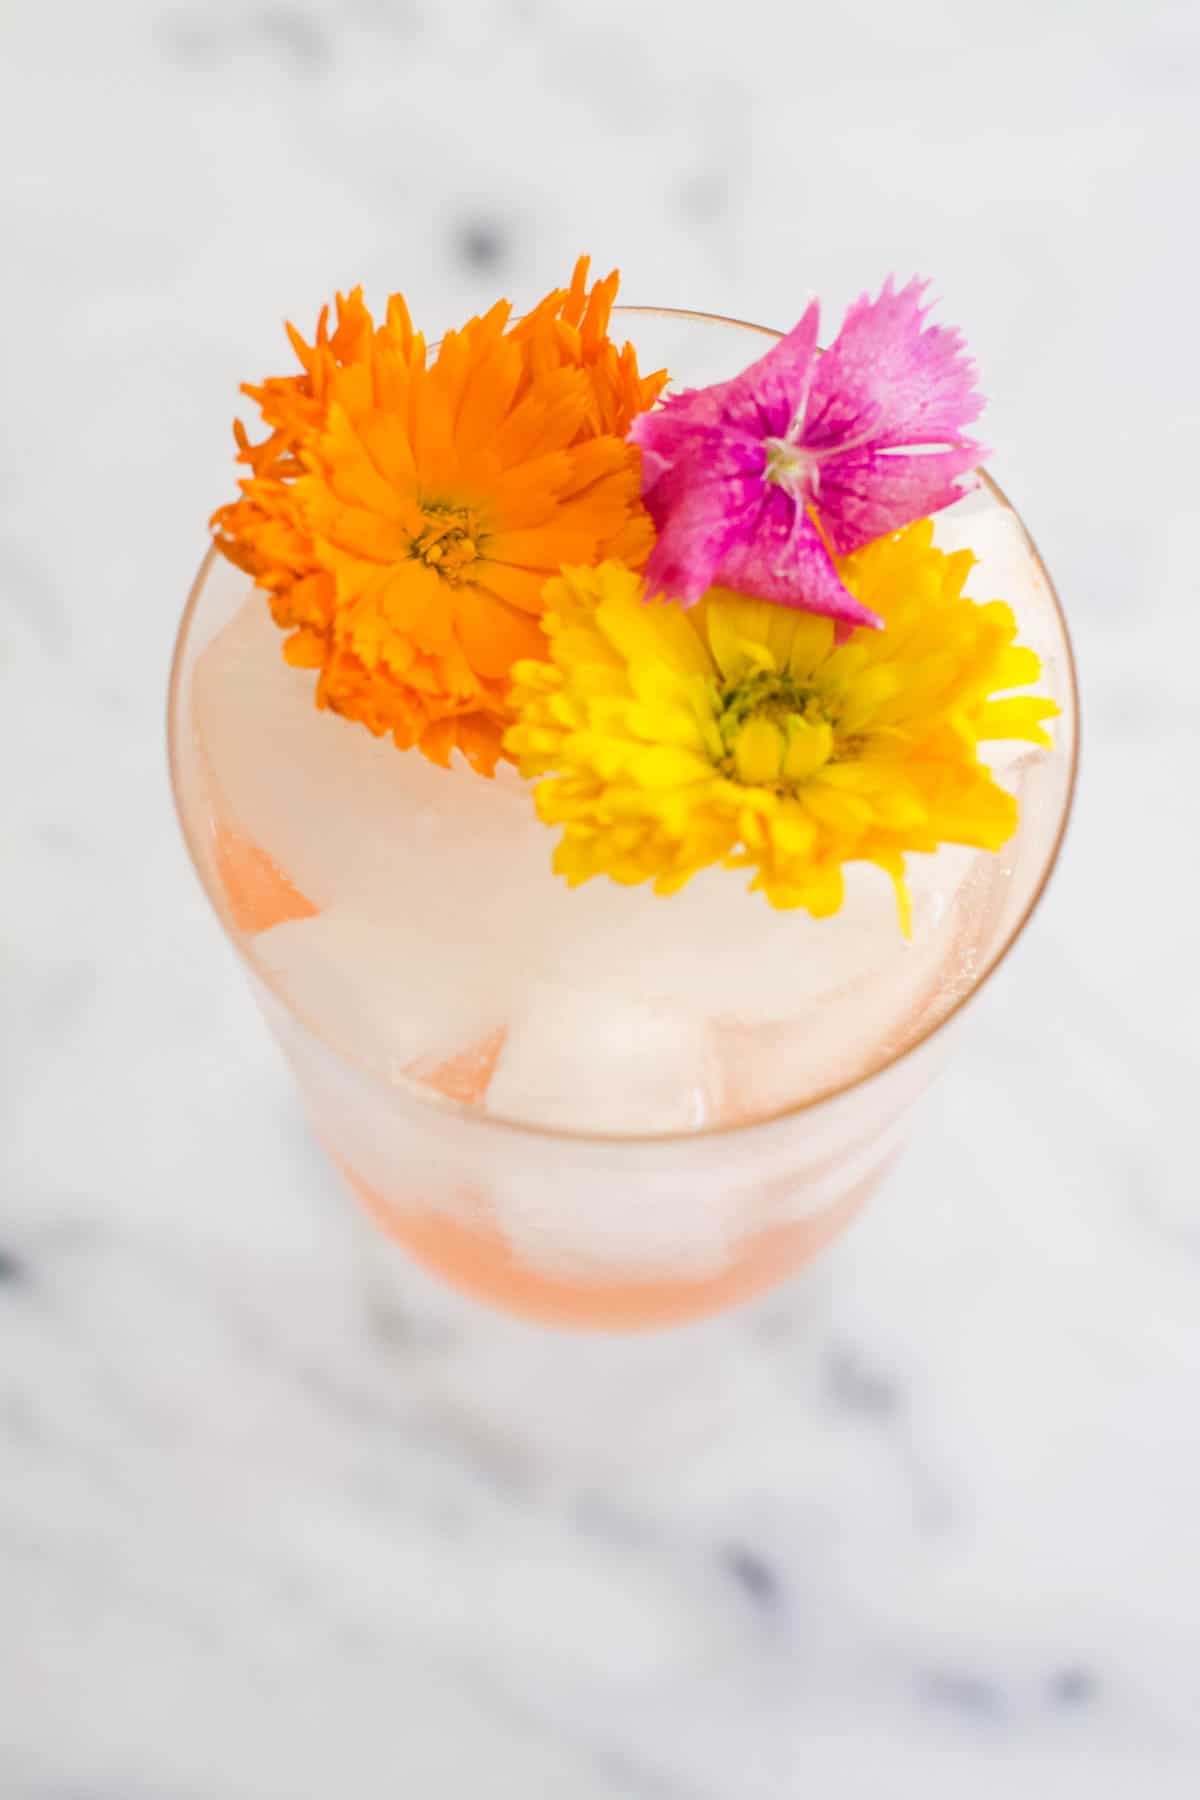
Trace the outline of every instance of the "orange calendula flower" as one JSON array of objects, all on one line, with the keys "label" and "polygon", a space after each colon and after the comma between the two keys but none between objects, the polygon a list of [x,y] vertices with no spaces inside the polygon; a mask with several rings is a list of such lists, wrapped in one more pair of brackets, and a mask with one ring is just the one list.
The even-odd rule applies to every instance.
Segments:
[{"label": "orange calendula flower", "polygon": [[241,498],[219,509],[212,520],[217,545],[267,593],[290,663],[319,670],[316,701],[444,764],[457,746],[481,774],[493,772],[507,722],[511,665],[544,655],[542,586],[564,564],[592,564],[610,556],[641,568],[653,544],[653,529],[639,499],[639,454],[624,438],[633,417],[652,404],[667,376],[641,376],[631,344],[619,351],[607,332],[618,276],[587,286],[588,260],[581,258],[568,288],[555,290],[515,325],[506,301],[445,336],[430,355],[400,295],[391,296],[383,323],[376,327],[358,289],[337,299],[334,329],[323,311],[312,346],[288,326],[303,373],[246,386],[270,433],[257,445],[237,423]]}]

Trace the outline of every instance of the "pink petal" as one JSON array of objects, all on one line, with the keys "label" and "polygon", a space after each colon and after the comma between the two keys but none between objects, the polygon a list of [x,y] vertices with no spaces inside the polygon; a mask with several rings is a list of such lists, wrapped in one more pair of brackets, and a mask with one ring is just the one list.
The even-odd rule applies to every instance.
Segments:
[{"label": "pink petal", "polygon": [[837,554],[845,554],[952,504],[978,483],[974,471],[987,451],[969,441],[956,448],[908,455],[865,448],[822,460],[815,506],[827,536]]},{"label": "pink petal", "polygon": [[699,428],[714,427],[758,438],[785,435],[804,405],[813,369],[819,322],[819,304],[813,300],[797,325],[743,372],[728,381],[702,389],[689,389],[667,398],[658,407],[635,418],[628,436],[644,450],[669,459],[688,447],[689,436]]},{"label": "pink petal", "polygon": [[974,386],[976,374],[959,331],[944,327],[923,327],[928,309],[920,304],[927,283],[915,278],[897,293],[889,276],[877,301],[863,295],[851,306],[834,344],[816,361],[801,442],[810,449],[832,449],[867,436],[874,449],[958,443],[962,430],[982,411],[983,399]]},{"label": "pink petal", "polygon": [[814,612],[853,625],[882,626],[881,618],[857,600],[841,582],[834,564],[811,519],[797,509],[790,497],[779,487],[770,487],[751,534],[732,545],[721,561],[717,581],[735,591],[784,606]]},{"label": "pink petal", "polygon": [[[647,588],[690,605],[717,582],[775,603],[819,612],[845,625],[881,623],[841,583],[827,545],[841,555],[956,501],[983,452],[960,433],[983,405],[958,332],[926,325],[921,282],[914,280],[898,293],[889,277],[878,298],[855,301],[831,350],[817,356],[818,305],[813,301],[795,328],[739,376],[706,389],[684,391],[634,421],[629,436],[642,450],[642,492],[659,537],[647,567]],[[779,479],[767,482],[768,439],[789,438],[798,453]]]},{"label": "pink petal", "polygon": [[705,430],[692,440],[692,453],[670,464],[644,491],[644,500],[656,528],[656,543],[646,566],[646,591],[648,599],[662,594],[687,606],[694,604],[714,581],[722,558],[736,537],[750,532],[763,497],[765,456],[761,445]]}]

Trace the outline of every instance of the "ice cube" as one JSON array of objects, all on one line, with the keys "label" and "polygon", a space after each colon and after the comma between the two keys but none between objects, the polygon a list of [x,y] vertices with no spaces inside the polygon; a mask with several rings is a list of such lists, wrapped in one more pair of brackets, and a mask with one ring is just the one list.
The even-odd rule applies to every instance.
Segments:
[{"label": "ice cube", "polygon": [[[513,1004],[502,961],[483,954],[477,937],[435,936],[436,909],[429,908],[420,930],[394,930],[351,904],[332,906],[316,917],[280,924],[256,937],[253,956],[268,980],[303,1020],[357,1063],[365,1063],[384,1079],[431,1078],[476,1056],[486,1065]],[[448,1092],[445,1079],[433,1082]]]},{"label": "ice cube", "polygon": [[585,970],[588,986],[638,996],[644,1001],[697,1017],[779,1018],[793,1016],[829,989],[886,961],[899,934],[891,884],[875,870],[850,871],[846,906],[836,920],[815,921],[805,912],[778,912],[759,894],[748,893],[748,872],[715,868],[697,875],[680,892],[664,898],[646,886],[629,889],[600,878],[572,891],[560,883],[533,898],[538,912],[537,971],[544,980],[574,983]]},{"label": "ice cube", "polygon": [[516,781],[486,782],[463,767],[444,771],[419,754],[399,754],[393,742],[314,705],[314,673],[289,667],[282,659],[281,638],[262,596],[254,594],[198,658],[193,691],[197,737],[218,818],[267,857],[287,882],[316,907],[370,897],[380,917],[393,905],[398,926],[403,925],[406,892],[421,883],[485,896],[488,864],[509,867],[523,837],[537,835],[544,861],[544,831],[533,818],[528,794]]},{"label": "ice cube", "polygon": [[[532,1125],[611,1134],[669,1133],[697,1127],[715,1117],[721,1108],[720,1071],[708,1023],[684,1012],[646,1001],[628,992],[556,982],[536,982],[526,988],[509,1018],[507,1036],[487,1093],[487,1109],[495,1115]],[[579,945],[581,965],[587,967],[587,941]]]},{"label": "ice cube", "polygon": [[929,1007],[934,1003],[957,953],[959,917],[954,900],[978,858],[976,852],[951,850],[934,857],[909,859],[914,922],[910,939],[900,931],[890,886],[872,868],[848,867],[846,904],[832,919],[797,921],[796,937],[808,972],[820,974],[802,996],[795,981],[781,983],[776,1002],[739,1006],[715,1023],[722,1058],[727,1120],[747,1120],[780,1111],[851,1081],[884,1064],[918,1036]]},{"label": "ice cube", "polygon": [[[710,1121],[721,1107],[720,1074],[710,1029],[703,1020],[603,989],[540,983],[529,990],[512,1020],[485,1103],[489,1113],[526,1123],[603,1134],[663,1133],[687,1130]],[[618,1165],[581,1147],[532,1145],[519,1157],[498,1157],[489,1175],[488,1194],[496,1223],[520,1261],[560,1279],[649,1279],[710,1272],[723,1266],[737,1218],[737,1203],[728,1181],[641,1160],[621,1145],[628,1160]]]},{"label": "ice cube", "polygon": [[378,744],[367,733],[315,708],[315,673],[290,667],[282,660],[282,635],[271,619],[265,598],[255,592],[198,658],[193,687],[195,721],[202,756],[224,812],[239,832],[269,856],[288,878],[320,906],[332,900],[332,873],[358,850],[352,799],[375,785]]},{"label": "ice cube", "polygon": [[876,869],[850,868],[843,911],[828,921],[772,910],[741,871],[708,870],[670,899],[600,879],[572,891],[551,870],[554,835],[537,821],[528,787],[507,767],[491,783],[460,767],[447,772],[314,705],[312,674],[286,666],[264,600],[254,594],[198,659],[194,690],[197,734],[217,805],[253,873],[255,906],[242,917],[266,972],[322,1033],[393,1078],[415,1073],[461,1099],[486,1099],[491,1112],[530,1123],[612,1133],[667,1132],[779,1110],[886,1060],[952,980],[947,938],[963,929],[953,900],[974,856],[952,852],[914,861],[914,939],[908,945],[899,932],[890,884]]},{"label": "ice cube", "polygon": [[727,1183],[702,1185],[677,1173],[673,1181],[656,1181],[632,1169],[620,1178],[592,1165],[552,1171],[542,1164],[519,1170],[497,1169],[489,1182],[488,1195],[495,1222],[518,1262],[558,1280],[627,1282],[678,1281],[713,1275],[727,1265],[742,1232],[739,1196]]}]

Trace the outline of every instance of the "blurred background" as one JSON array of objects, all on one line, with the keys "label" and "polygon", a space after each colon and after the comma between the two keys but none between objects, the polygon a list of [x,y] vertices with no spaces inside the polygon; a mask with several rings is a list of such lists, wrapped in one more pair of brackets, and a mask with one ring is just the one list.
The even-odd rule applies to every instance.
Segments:
[{"label": "blurred background", "polygon": [[[0,1792],[6,1800],[239,1800],[532,1795],[564,1800],[890,1800],[925,1795],[1192,1796],[1200,1783],[1200,1216],[1194,1158],[1200,615],[1195,541],[1200,13],[1189,3],[714,5],[705,0],[115,0],[37,5],[0,3],[0,764],[3,1083],[0,1138]],[[372,1329],[343,1196],[305,1137],[288,1082],[186,864],[170,811],[161,728],[170,644],[214,505],[230,493],[238,380],[289,367],[282,318],[308,326],[334,287],[401,288],[431,335],[505,292],[520,306],[565,276],[580,249],[623,270],[625,299],[727,312],[782,328],[819,292],[828,318],[889,271],[926,273],[983,367],[994,469],[1037,535],[1075,632],[1084,698],[1084,776],[1063,866],[1028,939],[976,1008],[906,1161],[813,1283],[648,1349],[661,1391],[627,1344],[568,1341],[458,1306],[411,1274],[391,1342]]]}]

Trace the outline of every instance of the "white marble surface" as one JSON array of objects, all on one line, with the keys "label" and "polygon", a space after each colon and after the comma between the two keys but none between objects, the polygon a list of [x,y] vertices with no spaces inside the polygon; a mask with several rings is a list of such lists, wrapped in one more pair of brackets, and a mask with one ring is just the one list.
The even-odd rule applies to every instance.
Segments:
[{"label": "white marble surface", "polygon": [[[0,1170],[0,1783],[3,1800],[312,1800],[479,1795],[598,1800],[1193,1795],[1200,1789],[1200,1215],[1194,1170],[1200,610],[1195,543],[1200,16],[1190,4],[726,6],[424,0],[112,0],[40,6],[1,6],[0,689],[4,1085]],[[407,1338],[372,1336],[342,1195],[304,1136],[288,1084],[186,866],[169,811],[160,734],[165,663],[210,506],[230,488],[228,425],[238,377],[282,364],[281,313],[308,320],[335,282],[401,286],[435,326],[507,289],[524,299],[559,277],[578,247],[624,265],[627,296],[788,323],[810,287],[837,306],[889,268],[929,270],[985,366],[996,471],[1035,526],[1076,628],[1085,690],[1085,777],[1064,867],[1034,931],[974,1015],[906,1163],[811,1286],[700,1330],[631,1345],[557,1338],[451,1305],[414,1277]]]}]

